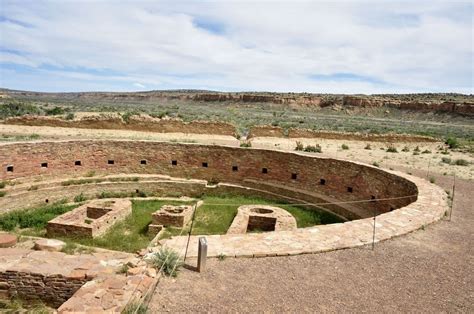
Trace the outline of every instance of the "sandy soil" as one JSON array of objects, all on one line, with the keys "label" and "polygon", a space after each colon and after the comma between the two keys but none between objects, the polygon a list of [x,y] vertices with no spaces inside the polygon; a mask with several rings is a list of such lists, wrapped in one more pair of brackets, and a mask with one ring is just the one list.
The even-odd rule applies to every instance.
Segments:
[{"label": "sandy soil", "polygon": [[[411,169],[423,171],[426,173],[434,173],[448,176],[452,176],[455,173],[458,178],[474,179],[474,155],[460,152],[455,152],[448,150],[449,154],[446,155],[441,153],[445,148],[444,143],[397,143],[393,145],[397,149],[398,153],[391,153],[386,151],[388,144],[379,142],[354,141],[342,140],[316,139],[296,139],[274,138],[256,138],[252,140],[252,147],[285,150],[295,150],[297,140],[306,145],[312,145],[319,144],[322,148],[322,154],[314,154],[317,156],[341,158],[358,161],[370,164],[376,163],[383,168],[398,168],[408,172],[413,172]],[[472,163],[468,166],[457,166],[441,162],[443,157],[449,158],[453,161],[459,159],[464,159]],[[421,152],[417,155],[413,155],[413,151],[418,146]],[[350,149],[344,151],[341,147],[344,144],[348,145]],[[407,153],[401,150],[406,147],[410,150]],[[421,153],[427,149],[432,153]],[[370,143],[371,149],[364,149]]]},{"label": "sandy soil", "polygon": [[[176,279],[165,278],[160,283],[150,305],[154,312],[355,312],[456,312],[469,313],[474,311],[474,258],[473,251],[474,235],[472,225],[474,221],[473,203],[470,194],[474,187],[474,183],[465,180],[457,182],[455,204],[451,222],[444,220],[417,232],[377,244],[374,251],[368,247],[317,254],[275,258],[208,260],[207,271],[201,274],[184,269]],[[452,185],[451,178],[437,176],[440,185],[448,190]]]}]

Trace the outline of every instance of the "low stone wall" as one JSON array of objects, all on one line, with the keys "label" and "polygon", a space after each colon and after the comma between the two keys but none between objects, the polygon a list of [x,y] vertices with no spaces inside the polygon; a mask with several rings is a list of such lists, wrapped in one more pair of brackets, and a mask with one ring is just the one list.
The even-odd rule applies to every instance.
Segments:
[{"label": "low stone wall", "polygon": [[251,127],[248,136],[249,140],[250,138],[259,137],[285,137],[284,131],[282,127],[277,126],[265,125],[260,125],[262,126],[257,126]]},{"label": "low stone wall", "polygon": [[16,297],[27,300],[40,300],[46,304],[55,308],[57,308],[71,297],[84,283],[89,281],[84,278],[73,278],[60,275],[47,275],[29,272],[14,271],[9,270],[0,272],[0,296],[4,295],[9,298],[14,298]]},{"label": "low stone wall", "polygon": [[6,119],[3,123],[13,125],[44,126],[74,128],[99,129],[114,129],[140,131],[163,133],[179,133],[202,134],[227,135],[235,137],[237,133],[235,126],[225,122],[203,121],[196,121],[186,122],[176,119],[160,119],[147,116],[131,116],[126,122],[120,116],[87,116],[77,120],[67,120],[55,117],[39,116],[28,116],[13,117]]}]

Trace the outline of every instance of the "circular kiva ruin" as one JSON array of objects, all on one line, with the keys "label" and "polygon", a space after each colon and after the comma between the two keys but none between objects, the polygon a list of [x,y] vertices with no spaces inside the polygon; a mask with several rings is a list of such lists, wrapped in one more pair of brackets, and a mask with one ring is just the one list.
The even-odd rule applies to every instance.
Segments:
[{"label": "circular kiva ruin", "polygon": [[[144,298],[157,284],[156,270],[145,261],[147,255],[169,248],[182,256],[197,257],[200,237],[207,237],[207,257],[253,257],[280,256],[322,252],[365,245],[405,234],[438,220],[448,211],[447,195],[441,188],[423,179],[395,171],[386,171],[370,165],[300,153],[224,146],[143,141],[75,140],[68,141],[8,143],[0,145],[0,181],[4,182],[0,199],[0,226],[12,232],[31,222],[43,222],[43,230],[32,230],[43,239],[36,240],[34,249],[5,249],[0,258],[0,292],[9,296],[38,297],[61,313],[81,311],[121,311],[136,298]],[[124,252],[111,251],[74,255],[63,254],[66,238],[81,239],[79,244],[93,247],[110,242],[125,248]],[[137,241],[146,241],[142,247],[128,246],[126,234],[130,232],[124,225],[135,222],[147,223],[135,229]],[[0,248],[16,245],[16,237],[0,232]],[[320,219],[304,226],[301,221],[317,212]],[[218,224],[206,229],[202,225],[213,217]],[[206,216],[199,221],[195,214],[207,206]],[[133,253],[145,247],[147,251],[137,257]],[[156,208],[145,204],[149,201],[159,202]],[[142,212],[136,211],[137,202],[142,202]],[[35,211],[43,212],[40,218],[34,215]],[[227,210],[231,204],[235,207],[235,212]],[[188,233],[194,221],[195,229]],[[114,237],[102,238],[115,232]],[[44,210],[53,206],[54,212]]]},{"label": "circular kiva ruin", "polygon": [[[447,197],[442,189],[422,179],[398,172],[382,170],[376,167],[349,161],[317,157],[296,153],[256,149],[206,145],[139,141],[65,141],[61,142],[12,143],[0,145],[1,180],[18,180],[20,184],[12,185],[4,197],[0,198],[2,213],[66,199],[72,202],[79,192],[90,200],[100,195],[124,195],[129,194],[165,197],[187,196],[198,199],[204,195],[224,196],[237,195],[260,197],[282,203],[297,204],[310,211],[316,209],[326,211],[340,218],[342,222],[297,229],[292,223],[280,223],[292,215],[280,208],[266,209],[264,205],[253,209],[240,209],[228,233],[208,236],[209,256],[267,256],[311,253],[363,245],[373,241],[373,217],[377,214],[375,242],[410,232],[439,219],[447,209]],[[85,217],[82,221],[85,236],[104,233],[111,223],[130,213],[130,206],[117,206],[123,210],[113,210],[114,206],[96,207],[87,204],[74,210]],[[168,209],[164,218],[154,217],[151,228],[158,232],[168,219],[180,220],[182,225],[188,223],[192,215],[192,209],[184,207],[174,212]],[[53,236],[58,233],[67,235],[68,229],[60,226],[61,222],[74,220],[74,211],[51,221],[47,232]],[[187,237],[174,236],[162,244],[179,249]],[[188,255],[196,255],[197,237],[192,235]],[[263,232],[246,232],[259,223]],[[95,179],[85,179],[91,171],[95,173]],[[75,179],[78,184],[63,184]],[[130,174],[134,180],[125,180]]]}]

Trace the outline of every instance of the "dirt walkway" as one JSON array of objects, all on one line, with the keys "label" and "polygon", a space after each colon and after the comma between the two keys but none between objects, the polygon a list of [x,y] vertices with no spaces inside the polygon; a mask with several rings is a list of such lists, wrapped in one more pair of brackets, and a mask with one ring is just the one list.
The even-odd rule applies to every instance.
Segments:
[{"label": "dirt walkway", "polygon": [[[278,258],[209,260],[207,272],[200,274],[184,269],[177,279],[165,279],[161,281],[150,305],[154,312],[259,312],[263,311],[320,312],[474,312],[474,260],[473,251],[474,235],[473,231],[474,211],[471,193],[474,188],[473,181],[458,181],[452,222],[442,221],[414,233],[378,244],[374,252],[368,247],[317,254]],[[448,190],[452,184],[452,178],[440,176],[436,178],[438,184]]]}]

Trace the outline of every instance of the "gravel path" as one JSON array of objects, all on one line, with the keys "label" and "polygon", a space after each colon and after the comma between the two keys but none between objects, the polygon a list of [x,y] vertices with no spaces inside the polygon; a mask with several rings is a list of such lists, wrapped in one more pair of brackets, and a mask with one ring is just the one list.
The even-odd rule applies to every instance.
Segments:
[{"label": "gravel path", "polygon": [[[272,312],[280,311],[291,312],[462,312],[474,312],[474,260],[473,256],[474,230],[474,211],[471,193],[474,189],[474,181],[458,181],[452,221],[442,221],[411,234],[377,244],[374,252],[368,247],[318,254],[276,258],[208,260],[208,270],[202,274],[184,269],[176,279],[162,279],[149,306],[153,312]],[[452,185],[452,177],[438,176],[435,182],[448,190]]]}]

